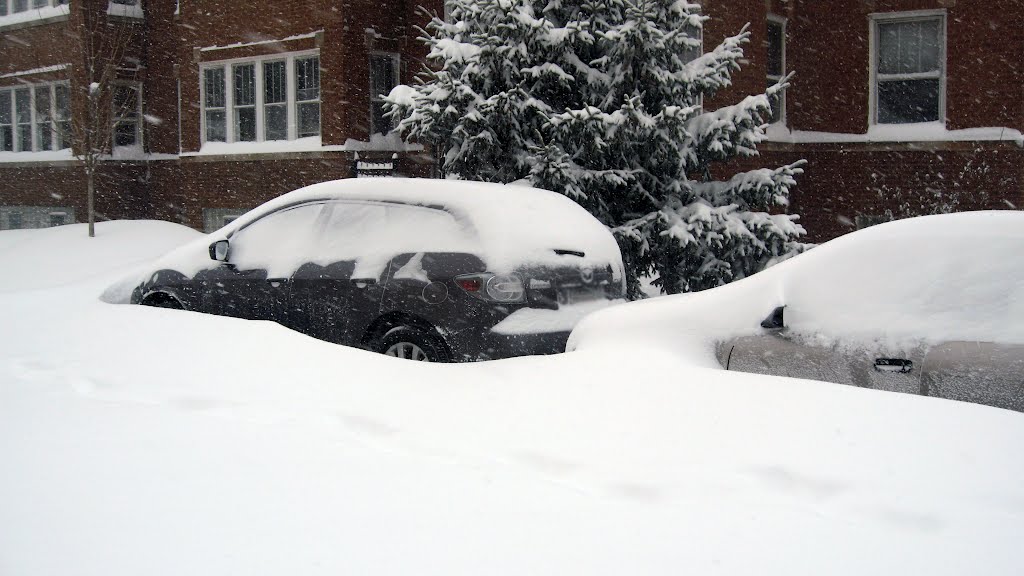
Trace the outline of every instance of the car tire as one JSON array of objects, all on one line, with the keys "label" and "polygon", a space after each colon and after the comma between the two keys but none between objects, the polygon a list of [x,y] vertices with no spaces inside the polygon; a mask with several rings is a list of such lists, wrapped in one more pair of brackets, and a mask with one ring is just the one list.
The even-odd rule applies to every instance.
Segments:
[{"label": "car tire", "polygon": [[170,309],[183,310],[184,306],[175,298],[166,294],[157,292],[146,297],[142,302],[142,305],[148,306],[165,308]]},{"label": "car tire", "polygon": [[417,361],[451,363],[451,354],[447,346],[439,336],[412,327],[404,326],[390,330],[377,344],[377,351],[385,355]]}]

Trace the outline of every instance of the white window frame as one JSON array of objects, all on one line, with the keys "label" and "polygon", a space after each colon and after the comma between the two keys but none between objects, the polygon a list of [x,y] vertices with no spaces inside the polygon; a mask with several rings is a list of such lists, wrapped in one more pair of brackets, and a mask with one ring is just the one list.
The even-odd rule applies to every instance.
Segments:
[{"label": "white window frame", "polygon": [[[781,27],[781,44],[780,48],[781,56],[781,75],[776,75],[766,74],[767,81],[777,82],[786,76],[787,72],[787,18],[773,14],[767,14],[767,25],[777,25]],[[783,126],[787,125],[786,108],[786,90],[783,90],[779,96],[778,103],[780,110],[779,119],[773,123],[778,124]]]},{"label": "white window frame", "polygon": [[[49,82],[0,88],[0,92],[10,93],[12,144],[12,152],[23,152],[28,153],[61,150],[70,148],[69,135],[60,134],[57,128],[58,123],[56,89],[57,85],[70,86],[68,81]],[[51,140],[51,147],[40,150],[39,119],[37,107],[36,93],[40,90],[46,90],[49,94],[49,123],[52,129]],[[18,128],[26,124],[18,122],[16,93],[21,90],[29,90],[29,127],[31,135],[31,150],[21,149]]]},{"label": "white window frame", "polygon": [[373,68],[372,59],[376,57],[388,57],[392,59],[393,83],[396,87],[401,81],[401,54],[397,52],[383,51],[371,51],[368,56],[368,76],[367,76],[370,105],[368,112],[369,114],[369,120],[368,125],[370,134],[386,134],[390,132],[374,132],[375,128],[373,125],[374,108],[375,104],[383,104],[384,100],[384,96],[374,94]]},{"label": "white window frame", "polygon": [[[946,120],[947,42],[948,35],[947,24],[948,20],[946,10],[942,9],[901,12],[881,13],[870,14],[869,49],[869,70],[870,84],[869,107],[869,125],[896,125],[878,122],[878,75],[879,24],[929,20],[939,20],[939,48],[938,61],[940,69],[935,77],[939,80],[938,113],[938,121],[945,124]],[[918,74],[908,76],[923,79],[927,79]],[[898,80],[900,75],[887,75],[894,77],[889,80]]]},{"label": "white window frame", "polygon": [[[205,70],[220,68],[224,70],[225,108],[226,135],[224,143],[236,143],[235,133],[233,70],[234,66],[240,64],[251,64],[255,66],[256,74],[256,106],[257,138],[254,142],[264,142],[265,134],[263,62],[286,61],[287,99],[288,141],[297,139],[297,121],[295,66],[296,59],[314,57],[320,58],[320,49],[314,49],[283,54],[269,54],[264,56],[232,59],[213,62],[205,62],[200,65],[199,77],[200,97],[200,121],[201,141],[204,145],[207,141],[206,100]],[[321,64],[321,136],[323,132],[322,89],[322,60]]]}]

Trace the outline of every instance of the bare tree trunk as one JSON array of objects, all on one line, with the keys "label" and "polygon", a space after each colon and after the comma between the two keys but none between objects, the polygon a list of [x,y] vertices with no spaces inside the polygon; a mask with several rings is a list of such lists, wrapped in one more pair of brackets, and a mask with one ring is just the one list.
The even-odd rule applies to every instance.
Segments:
[{"label": "bare tree trunk", "polygon": [[94,191],[94,174],[93,170],[87,170],[87,200],[88,222],[88,233],[89,237],[95,237],[95,228]]}]

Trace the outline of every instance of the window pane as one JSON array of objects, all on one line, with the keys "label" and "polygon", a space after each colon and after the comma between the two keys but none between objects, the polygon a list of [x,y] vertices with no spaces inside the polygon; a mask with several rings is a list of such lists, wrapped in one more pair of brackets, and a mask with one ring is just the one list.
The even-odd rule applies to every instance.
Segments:
[{"label": "window pane", "polygon": [[205,106],[209,108],[221,108],[225,106],[224,82],[224,71],[222,68],[206,69],[204,73],[205,85]]},{"label": "window pane", "polygon": [[684,29],[688,38],[698,41],[685,49],[682,55],[683,62],[689,62],[700,56],[702,52],[702,29],[694,26],[685,26]]},{"label": "window pane", "polygon": [[13,132],[12,126],[6,125],[8,126],[0,126],[0,151],[14,151]]},{"label": "window pane", "polygon": [[3,16],[8,15],[8,5],[6,0],[0,0],[0,16]]},{"label": "window pane", "polygon": [[384,108],[383,101],[378,100],[371,102],[371,133],[389,133],[393,128],[391,119],[384,115]]},{"label": "window pane", "polygon": [[897,25],[899,28],[899,63],[898,68],[900,73],[913,73],[919,71],[920,42],[920,22],[910,22]]},{"label": "window pane", "polygon": [[236,141],[256,141],[256,111],[255,107],[235,108],[235,137]]},{"label": "window pane", "polygon": [[49,2],[49,0],[33,0],[32,4],[34,8],[38,8],[47,7]]},{"label": "window pane", "polygon": [[265,107],[265,140],[286,140],[288,137],[287,122],[287,109],[285,104],[273,104]]},{"label": "window pane", "polygon": [[235,65],[234,70],[233,82],[234,84],[234,103],[236,106],[243,105],[255,105],[255,70],[254,65],[250,64],[245,65]]},{"label": "window pane", "polygon": [[271,62],[263,64],[264,76],[264,103],[281,103],[286,101],[287,97],[286,63],[282,61],[280,62]]},{"label": "window pane", "polygon": [[940,28],[940,20],[927,21],[921,22],[921,38],[920,71],[935,71],[940,70],[939,60],[940,52],[939,40]]},{"label": "window pane", "polygon": [[887,81],[878,83],[878,123],[906,123],[934,121],[939,120],[939,80],[907,80],[905,81]]},{"label": "window pane", "polygon": [[59,84],[55,86],[56,116],[58,120],[66,120],[70,119],[70,89],[68,85],[64,84]]},{"label": "window pane", "polygon": [[882,74],[894,74],[899,72],[898,66],[899,56],[899,33],[897,25],[893,24],[879,24],[878,68],[878,72]]},{"label": "window pane", "polygon": [[[770,120],[771,123],[781,122],[782,118],[782,113],[784,106],[784,92],[780,92],[774,97],[770,98],[770,102],[772,109],[772,114]],[[769,79],[767,82],[767,87],[771,87],[776,84],[776,80]]]},{"label": "window pane", "polygon": [[320,81],[319,60],[317,56],[312,58],[296,59],[295,64],[296,86],[296,100],[300,101],[315,100],[319,99]]},{"label": "window pane", "polygon": [[114,141],[114,146],[119,147],[136,145],[137,141],[137,125],[135,122],[126,121],[115,124]]},{"label": "window pane", "polygon": [[206,141],[226,141],[226,115],[224,110],[208,110],[206,113]]},{"label": "window pane", "polygon": [[767,58],[767,74],[773,76],[780,76],[784,73],[783,64],[783,26],[776,22],[768,22],[767,31],[768,35]]},{"label": "window pane", "polygon": [[371,55],[370,81],[371,83],[371,98],[380,98],[389,94],[396,84],[394,59],[389,55]]},{"label": "window pane", "polygon": [[22,216],[20,212],[12,212],[8,214],[8,229],[19,229],[23,226]]},{"label": "window pane", "polygon": [[50,120],[51,94],[49,85],[43,86],[36,86],[34,91],[35,99],[36,130],[37,150],[51,150],[53,137]]},{"label": "window pane", "polygon": [[28,10],[28,0],[13,0],[13,12],[22,12]]},{"label": "window pane", "polygon": [[31,125],[20,125],[18,128],[18,151],[32,151],[31,132]]},{"label": "window pane", "polygon": [[115,87],[113,98],[114,113],[116,118],[135,118],[138,114],[138,108],[139,104],[137,87],[126,85],[120,85]]},{"label": "window pane", "polygon": [[320,107],[319,103],[303,103],[297,105],[298,127],[298,137],[316,136],[320,134]]},{"label": "window pane", "polygon": [[56,126],[57,149],[61,149],[70,147],[72,138],[70,120],[70,89],[68,85],[64,84],[59,84],[54,87],[55,93],[55,112],[57,121]]},{"label": "window pane", "polygon": [[11,109],[12,99],[12,92],[4,90],[6,91],[0,91],[0,124],[12,124],[12,113]]},{"label": "window pane", "polygon": [[29,89],[20,89],[15,92],[16,106],[16,116],[18,123],[29,123],[31,120],[31,95]]}]

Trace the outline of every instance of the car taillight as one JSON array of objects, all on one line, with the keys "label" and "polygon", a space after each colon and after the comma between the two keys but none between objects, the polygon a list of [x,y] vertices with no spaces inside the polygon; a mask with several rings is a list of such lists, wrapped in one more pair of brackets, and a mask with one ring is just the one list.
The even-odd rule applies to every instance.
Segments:
[{"label": "car taillight", "polygon": [[455,279],[456,284],[462,289],[468,292],[474,293],[479,292],[483,285],[483,281],[478,277],[459,277]]},{"label": "car taillight", "polygon": [[520,276],[513,274],[499,275],[491,273],[483,273],[481,274],[464,275],[455,278],[455,283],[464,291],[484,300],[507,303],[521,302],[525,300],[526,292],[524,282]]}]

